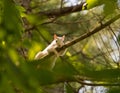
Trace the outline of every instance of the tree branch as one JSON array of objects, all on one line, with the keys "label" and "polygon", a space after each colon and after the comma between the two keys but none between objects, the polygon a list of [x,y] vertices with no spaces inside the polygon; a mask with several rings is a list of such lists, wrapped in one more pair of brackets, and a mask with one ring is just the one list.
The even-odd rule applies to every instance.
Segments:
[{"label": "tree branch", "polygon": [[61,48],[57,48],[57,50],[58,52],[67,48],[85,39],[100,31],[111,24],[116,21],[120,18],[120,14],[118,14],[118,15],[114,17],[105,23],[104,23],[101,25],[92,30],[87,33],[86,33],[75,39],[67,43],[62,47]]},{"label": "tree branch", "polygon": [[54,18],[62,16],[68,14],[75,12],[81,11],[82,9],[82,7],[85,2],[82,2],[82,3],[75,6],[65,7],[62,8],[62,6],[60,9],[56,9],[44,11],[39,12],[38,14],[41,16],[42,15],[46,16],[50,18]]}]

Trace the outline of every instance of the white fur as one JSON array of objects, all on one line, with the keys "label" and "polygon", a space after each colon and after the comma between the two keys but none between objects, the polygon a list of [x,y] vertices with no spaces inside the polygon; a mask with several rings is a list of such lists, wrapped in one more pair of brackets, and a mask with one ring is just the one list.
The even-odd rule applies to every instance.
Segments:
[{"label": "white fur", "polygon": [[64,40],[65,36],[61,37],[59,37],[55,35],[55,38],[54,39],[51,43],[51,44],[47,46],[44,50],[37,53],[35,57],[35,59],[39,59],[43,58],[48,55],[49,55],[50,52],[54,52],[57,56],[57,57],[63,55],[63,53],[58,53],[55,49],[58,47],[62,47],[64,44]]}]

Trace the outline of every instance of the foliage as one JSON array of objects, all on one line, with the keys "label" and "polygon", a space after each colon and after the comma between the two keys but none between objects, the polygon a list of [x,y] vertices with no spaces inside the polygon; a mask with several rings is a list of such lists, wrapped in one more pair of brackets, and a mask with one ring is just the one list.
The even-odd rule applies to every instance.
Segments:
[{"label": "foliage", "polygon": [[[118,5],[119,5],[117,0],[87,0],[88,5],[87,8],[91,10],[82,10],[83,4],[71,6],[68,2],[71,1],[59,0],[42,0],[0,0],[0,62],[0,93],[62,93],[73,93],[77,92],[87,85],[92,87],[99,86],[108,86],[106,87],[108,93],[117,93],[120,89],[120,71],[119,67],[120,55],[120,37],[119,28],[120,19]],[[53,34],[61,35],[59,36],[66,35],[66,41],[72,42],[72,45],[67,44],[62,48],[68,48],[67,52],[63,57],[59,57],[55,63],[53,70],[52,65],[54,61],[55,55],[52,53],[44,58],[39,60],[34,60],[34,56],[38,51],[42,51],[53,39]],[[86,35],[86,38],[80,40],[75,43],[75,39],[83,36]],[[94,34],[89,32],[96,31]],[[109,21],[115,18],[116,18],[114,21]],[[106,24],[105,25],[108,21],[112,23]],[[101,4],[105,7],[100,7]],[[90,80],[90,83],[85,82]],[[75,2],[78,2],[83,0],[79,0]],[[65,11],[62,9],[64,7]]]},{"label": "foliage", "polygon": [[110,15],[108,14],[114,13],[115,10],[117,6],[117,0],[86,0],[86,2],[88,5],[87,4],[87,9],[90,9],[96,7],[94,6],[99,6],[104,4],[104,7],[103,5],[104,8],[103,7],[104,12],[105,15]]}]

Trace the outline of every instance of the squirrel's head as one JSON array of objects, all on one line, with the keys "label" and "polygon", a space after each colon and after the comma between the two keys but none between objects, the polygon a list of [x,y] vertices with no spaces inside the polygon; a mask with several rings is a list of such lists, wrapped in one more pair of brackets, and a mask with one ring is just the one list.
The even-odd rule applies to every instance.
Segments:
[{"label": "squirrel's head", "polygon": [[54,35],[54,40],[55,40],[57,45],[60,47],[62,47],[64,45],[65,35],[64,35],[61,37],[60,37],[55,34]]}]

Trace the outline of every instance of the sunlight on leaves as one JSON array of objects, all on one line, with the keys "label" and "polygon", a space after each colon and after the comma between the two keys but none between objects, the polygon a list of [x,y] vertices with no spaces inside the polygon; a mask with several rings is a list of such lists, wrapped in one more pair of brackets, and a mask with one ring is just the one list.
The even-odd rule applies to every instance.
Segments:
[{"label": "sunlight on leaves", "polygon": [[67,52],[66,54],[67,56],[71,56],[70,52]]},{"label": "sunlight on leaves", "polygon": [[36,53],[40,51],[41,50],[42,52],[42,45],[41,44],[36,42],[32,42],[32,45],[30,49],[29,48],[28,56],[30,60],[33,59],[34,59]]},{"label": "sunlight on leaves", "polygon": [[14,63],[14,64],[18,66],[19,65],[19,61],[17,52],[13,49],[12,48],[8,50],[9,55],[11,59]]}]

